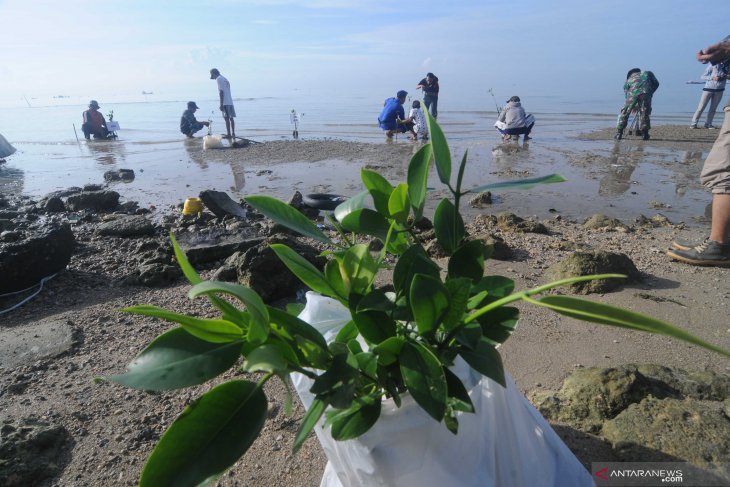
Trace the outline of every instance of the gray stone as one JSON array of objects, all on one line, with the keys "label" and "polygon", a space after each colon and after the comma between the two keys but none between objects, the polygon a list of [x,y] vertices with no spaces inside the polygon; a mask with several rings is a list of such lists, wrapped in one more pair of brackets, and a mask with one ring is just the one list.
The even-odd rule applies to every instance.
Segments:
[{"label": "gray stone", "polygon": [[607,229],[628,228],[624,224],[617,219],[601,214],[595,214],[590,217],[583,223],[583,227],[587,229]]},{"label": "gray stone", "polygon": [[514,252],[502,238],[495,234],[482,234],[474,237],[475,240],[480,240],[485,245],[491,245],[493,249],[492,254],[490,258],[497,260],[507,260],[514,256]]},{"label": "gray stone", "polygon": [[105,181],[110,182],[119,182],[117,181],[126,182],[132,182],[135,178],[135,172],[131,169],[121,169],[114,171],[105,171],[104,176]]},{"label": "gray stone", "polygon": [[611,273],[627,275],[629,279],[602,279],[576,283],[571,285],[571,290],[578,294],[601,293],[609,292],[621,286],[627,282],[638,282],[641,278],[641,274],[629,257],[624,254],[602,251],[594,251],[590,252],[575,252],[564,260],[548,268],[547,273],[548,279],[557,280],[572,277]]},{"label": "gray stone", "polygon": [[107,211],[116,209],[119,203],[119,192],[105,190],[107,191],[84,191],[80,193],[72,195],[67,198],[66,205],[70,211],[90,210],[97,211]]},{"label": "gray stone", "polygon": [[30,364],[38,360],[59,355],[69,350],[74,345],[74,337],[72,325],[67,319],[50,317],[36,322],[29,326],[6,328],[0,328],[0,367],[11,368],[23,364]]},{"label": "gray stone", "polygon": [[178,278],[182,276],[182,273],[179,267],[165,264],[157,262],[159,263],[149,263],[141,266],[138,271],[137,283],[149,287],[160,287],[169,285],[175,282]]},{"label": "gray stone", "polygon": [[151,222],[142,216],[133,215],[129,216],[125,215],[110,221],[103,223],[96,228],[95,232],[100,235],[108,236],[131,237],[149,236],[154,235],[155,231],[154,227]]},{"label": "gray stone", "polygon": [[5,244],[0,242],[0,294],[24,289],[36,284],[43,278],[51,275],[65,268],[69,262],[75,245],[74,236],[69,225],[49,224],[22,241]]},{"label": "gray stone", "polygon": [[291,296],[304,286],[286,267],[270,247],[273,243],[283,243],[289,247],[318,268],[322,269],[326,261],[315,248],[301,243],[293,238],[286,235],[276,235],[243,252],[239,253],[227,260],[225,265],[235,268],[238,276],[238,282],[254,290],[267,302],[277,299]]},{"label": "gray stone", "polygon": [[0,232],[0,242],[15,242],[21,239],[22,235],[20,232],[12,230],[8,230]]},{"label": "gray stone", "polygon": [[492,205],[492,196],[491,192],[482,192],[484,193],[479,193],[472,198],[469,203],[474,208],[483,208]]},{"label": "gray stone", "polygon": [[526,220],[513,214],[504,212],[497,215],[496,220],[496,224],[502,231],[516,233],[529,233],[548,234],[549,232],[546,226],[542,223]]},{"label": "gray stone", "polygon": [[55,213],[58,212],[62,212],[66,210],[65,204],[64,204],[62,199],[58,196],[54,196],[43,199],[35,206],[42,211],[47,212],[51,212]]},{"label": "gray stone", "polygon": [[227,258],[238,251],[244,251],[264,241],[264,237],[259,236],[253,228],[248,227],[243,229],[231,232],[218,228],[203,228],[175,235],[176,240],[185,253],[189,261],[193,264],[205,263]]},{"label": "gray stone", "polygon": [[227,193],[213,190],[205,190],[198,195],[208,209],[219,218],[223,218],[230,215],[240,218],[245,219],[247,212],[241,205],[229,197]]},{"label": "gray stone", "polygon": [[30,417],[17,422],[6,420],[0,427],[0,480],[5,487],[23,487],[39,485],[45,485],[48,480],[60,474],[65,466],[70,460],[69,445],[72,441],[70,434],[63,426],[44,423]]}]

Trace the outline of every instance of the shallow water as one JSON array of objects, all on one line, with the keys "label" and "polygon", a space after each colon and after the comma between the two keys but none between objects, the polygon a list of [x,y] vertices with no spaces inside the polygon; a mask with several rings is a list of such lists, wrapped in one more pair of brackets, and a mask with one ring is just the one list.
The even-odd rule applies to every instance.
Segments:
[{"label": "shallow water", "polygon": [[[305,192],[323,191],[350,194],[359,191],[359,165],[335,160],[314,163],[295,160],[275,170],[274,174],[261,173],[265,165],[237,162],[233,156],[223,162],[200,151],[201,137],[187,141],[177,130],[179,117],[185,106],[184,102],[144,102],[105,104],[101,110],[106,115],[111,108],[122,128],[116,141],[76,141],[73,124],[80,135],[80,116],[85,106],[81,103],[9,108],[0,111],[0,126],[6,138],[19,150],[0,169],[0,193],[22,193],[36,198],[55,190],[103,181],[103,173],[109,169],[133,168],[138,176],[133,183],[115,187],[127,199],[158,207],[175,204],[205,188],[230,192],[234,197],[263,192],[286,197],[295,189]],[[502,144],[492,126],[496,113],[483,110],[441,108],[439,120],[453,149],[455,165],[468,148],[470,162],[465,175],[465,187],[521,177],[558,173],[568,178],[566,183],[495,195],[495,203],[489,211],[509,211],[528,216],[549,217],[559,213],[566,217],[579,219],[600,211],[625,220],[661,212],[673,221],[700,222],[709,198],[696,179],[709,147],[686,151],[633,141],[581,140],[578,135],[614,125],[614,113],[551,113],[548,100],[537,103],[535,137],[529,144]],[[379,109],[363,97],[328,103],[311,99],[297,100],[300,139],[337,139],[386,144],[375,122]],[[292,98],[236,99],[237,135],[257,141],[292,140],[289,112],[295,104]],[[198,119],[205,120],[211,114],[214,134],[225,130],[213,100],[199,101]],[[653,125],[685,123],[690,113],[674,113],[652,116]],[[402,136],[394,144],[414,144]],[[558,108],[568,111],[572,107],[558,104]]]}]

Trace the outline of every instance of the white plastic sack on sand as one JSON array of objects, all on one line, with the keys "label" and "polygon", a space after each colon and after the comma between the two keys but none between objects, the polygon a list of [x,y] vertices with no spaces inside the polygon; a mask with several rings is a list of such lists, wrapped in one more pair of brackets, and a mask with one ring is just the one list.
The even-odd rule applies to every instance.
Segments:
[{"label": "white plastic sack on sand", "polygon": [[222,137],[218,135],[207,135],[203,137],[203,149],[214,149],[223,147],[222,141]]},{"label": "white plastic sack on sand", "polygon": [[[506,376],[507,388],[475,373],[463,361],[455,363],[454,372],[466,382],[476,413],[459,413],[459,435],[454,435],[420,409],[409,395],[403,395],[400,409],[390,400],[383,401],[381,416],[373,428],[357,439],[340,442],[333,440],[320,421],[315,431],[328,459],[320,487],[378,487],[383,486],[454,487],[458,486],[501,487],[581,487],[594,485],[591,476],[538,412],[517,389],[510,376]],[[309,292],[306,306],[299,317],[320,331],[328,342],[333,340],[339,330],[350,318],[349,311],[337,301]],[[292,374],[294,385],[305,407],[311,406],[313,395],[308,391],[313,381],[300,374]]]}]

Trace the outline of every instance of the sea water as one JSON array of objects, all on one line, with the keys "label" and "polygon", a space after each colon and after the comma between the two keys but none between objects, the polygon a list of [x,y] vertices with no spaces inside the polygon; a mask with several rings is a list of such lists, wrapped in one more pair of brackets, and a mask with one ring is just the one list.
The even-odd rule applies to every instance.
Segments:
[{"label": "sea water", "polygon": [[[618,167],[584,168],[571,163],[570,152],[585,151],[610,154],[614,141],[579,141],[578,135],[614,125],[622,101],[620,94],[604,99],[582,100],[556,96],[523,96],[523,106],[538,119],[529,150],[514,155],[500,152],[500,139],[493,126],[497,114],[494,100],[486,92],[477,99],[446,93],[439,100],[439,121],[455,154],[470,150],[470,175],[476,185],[527,174],[534,176],[558,171],[571,181],[512,198],[510,208],[546,217],[556,208],[577,217],[608,207],[618,214],[637,215],[657,201],[664,203],[677,219],[688,220],[703,215],[707,196],[685,167],[676,175],[670,164],[659,166],[650,161],[690,160],[695,173],[706,153],[674,153],[667,149],[646,146],[647,163],[629,173]],[[147,187],[156,185],[148,179],[158,177],[162,183],[155,193],[128,187],[129,196],[147,205],[174,204],[187,195],[181,181],[195,180],[202,187],[215,187],[222,173],[230,173],[231,169],[191,164],[184,137],[179,131],[179,118],[188,100],[164,100],[152,95],[129,97],[97,97],[103,114],[112,116],[121,125],[118,140],[108,143],[86,143],[80,128],[81,115],[89,101],[80,97],[31,98],[0,109],[0,131],[18,150],[0,169],[0,194],[24,194],[37,198],[55,190],[103,181],[103,172],[112,169],[128,168],[146,171]],[[336,139],[384,144],[384,137],[376,122],[383,101],[374,96],[306,96],[295,92],[279,97],[236,98],[236,135],[260,142],[292,139],[295,127],[291,122],[291,110],[295,110],[299,119],[297,127],[299,139]],[[652,124],[688,124],[699,90],[688,90],[655,103]],[[225,125],[218,109],[218,99],[198,99],[197,120],[212,120],[212,133],[225,133]],[[421,92],[415,92],[406,101],[406,114],[413,98],[417,100]],[[245,192],[238,183],[235,188],[242,197]],[[410,143],[404,135],[395,143]],[[343,181],[342,187],[351,186],[353,181]]]}]

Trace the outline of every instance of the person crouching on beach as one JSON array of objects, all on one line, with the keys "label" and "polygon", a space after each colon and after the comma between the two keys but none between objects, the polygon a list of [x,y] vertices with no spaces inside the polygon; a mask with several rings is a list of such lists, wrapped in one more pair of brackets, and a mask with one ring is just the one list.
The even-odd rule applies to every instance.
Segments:
[{"label": "person crouching on beach", "polygon": [[112,134],[108,131],[106,121],[102,113],[98,111],[100,107],[96,100],[91,100],[89,104],[89,109],[83,112],[82,117],[82,124],[81,128],[87,141],[93,135],[95,139],[108,139]]},{"label": "person crouching on beach", "polygon": [[411,133],[411,138],[416,140],[420,137],[423,141],[428,139],[428,128],[424,112],[422,110],[420,101],[416,100],[412,102],[412,107],[407,118],[403,121],[404,123]]},{"label": "person crouching on beach", "polygon": [[404,122],[405,116],[403,105],[408,94],[404,89],[397,92],[396,97],[389,98],[384,101],[383,108],[378,118],[379,127],[384,130],[387,138],[392,138],[397,132],[404,133],[409,130],[406,122]]},{"label": "person crouching on beach", "polygon": [[201,122],[196,120],[195,111],[199,108],[194,101],[189,101],[187,104],[187,108],[183,113],[180,120],[180,131],[189,138],[193,138],[193,134],[201,129],[205,126],[209,126],[209,121]]},{"label": "person crouching on beach", "polygon": [[641,135],[644,141],[649,139],[650,121],[650,116],[652,109],[652,98],[654,93],[660,85],[655,75],[650,71],[643,71],[639,68],[633,68],[627,72],[627,79],[624,85],[625,103],[619,114],[617,126],[617,131],[614,138],[618,140],[622,139],[624,130],[627,125],[629,116],[632,111],[638,109],[640,119],[639,122],[639,129],[636,135]]},{"label": "person crouching on beach", "polygon": [[519,96],[512,96],[507,102],[505,106],[500,112],[497,120],[494,125],[503,136],[503,140],[507,141],[512,139],[519,140],[519,135],[524,134],[524,141],[531,140],[530,134],[536,120],[532,114],[526,114],[522,106]]}]

